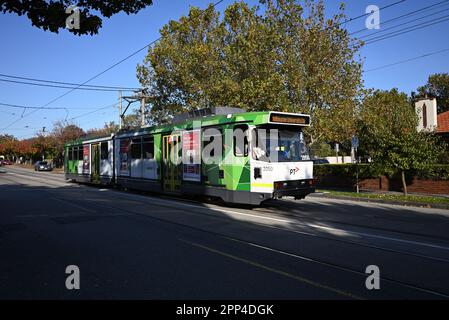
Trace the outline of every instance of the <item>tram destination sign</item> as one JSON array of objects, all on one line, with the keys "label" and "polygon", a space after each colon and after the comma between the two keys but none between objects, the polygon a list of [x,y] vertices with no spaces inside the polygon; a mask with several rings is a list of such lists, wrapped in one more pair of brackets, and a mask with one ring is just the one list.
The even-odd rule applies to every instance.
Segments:
[{"label": "tram destination sign", "polygon": [[291,124],[298,125],[309,125],[310,123],[310,117],[307,115],[281,114],[283,113],[271,113],[270,116],[270,122],[273,123]]}]

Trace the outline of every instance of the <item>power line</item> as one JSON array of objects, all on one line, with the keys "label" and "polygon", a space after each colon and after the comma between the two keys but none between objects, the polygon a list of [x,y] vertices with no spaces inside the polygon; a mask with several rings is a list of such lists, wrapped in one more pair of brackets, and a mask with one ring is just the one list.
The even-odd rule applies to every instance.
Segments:
[{"label": "power line", "polygon": [[[432,13],[430,14],[401,23],[388,28],[383,29],[371,34],[366,35],[358,38],[359,40],[378,36],[379,34],[408,24],[413,23],[431,16],[435,16],[436,14]],[[445,17],[434,18],[434,19],[423,22],[422,24],[433,22],[442,18],[446,17],[448,16],[443,16]],[[444,12],[449,10],[449,7],[445,9],[438,12],[437,15]],[[413,25],[409,27],[419,26],[417,25]],[[398,29],[397,31],[394,32],[398,32]],[[368,40],[365,41],[369,41],[369,38]]]},{"label": "power line", "polygon": [[[445,3],[449,2],[449,0],[445,0],[438,3],[428,6],[422,8],[417,10],[413,11],[407,13],[388,20],[382,22],[381,24],[384,25],[389,23],[393,21],[400,20],[403,18],[410,16],[412,16],[418,13],[427,11],[427,10]],[[366,28],[363,28],[354,32],[350,33],[350,35],[352,35],[365,31],[370,30]],[[380,24],[376,25],[377,26],[381,25]]]},{"label": "power line", "polygon": [[4,103],[0,102],[0,106],[10,107],[12,108],[31,109],[36,109],[55,110],[88,110],[97,109],[97,107],[79,108],[75,107],[71,108],[67,107],[46,107],[42,108],[40,107],[36,107],[20,105]]},{"label": "power line", "polygon": [[404,60],[398,61],[397,62],[381,66],[371,69],[362,72],[365,73],[370,72],[378,70],[383,69],[397,65],[412,61],[427,57],[441,53],[449,51],[449,48],[445,49],[428,53],[415,57]]},{"label": "power line", "polygon": [[117,103],[116,103],[103,107],[101,107],[92,111],[85,113],[82,114],[75,117],[70,118],[70,120],[74,120],[91,114],[108,108],[117,106]]},{"label": "power line", "polygon": [[[438,19],[436,19],[441,21],[434,21],[430,23],[428,22],[423,23],[407,28],[402,29],[388,34],[371,39],[365,42],[365,45],[371,44],[377,42],[388,39],[408,33],[414,31],[418,30],[434,25],[444,22],[448,20],[449,20],[449,15],[445,16]],[[447,18],[445,19],[442,18]],[[439,19],[444,19],[442,20]]]},{"label": "power line", "polygon": [[[15,79],[26,80],[31,81],[48,83],[72,86],[79,86],[82,84],[74,83],[57,81],[40,79],[34,78],[24,77],[11,75],[3,74],[0,73],[1,78],[2,77]],[[125,87],[115,86],[93,85],[92,85],[82,85],[82,87],[93,88],[110,89],[126,91],[135,91],[140,89],[138,88]],[[71,87],[66,87],[69,88]]]},{"label": "power line", "polygon": [[[36,83],[21,81],[5,79],[0,79],[0,81],[4,82],[21,84],[28,85],[44,87],[58,88],[67,89],[79,90],[94,91],[101,91],[106,92],[117,91],[117,89],[104,89],[100,88],[82,87],[73,87],[57,85],[45,84],[40,83]],[[126,90],[119,89],[119,90],[126,91],[134,91],[134,89]]]},{"label": "power line", "polygon": [[[336,25],[339,26],[346,23],[351,22],[364,17],[371,15],[373,13],[367,13],[360,15],[353,18],[348,19]],[[380,8],[379,7],[379,11],[386,9],[404,2],[407,0],[401,0],[396,2],[395,2]]]},{"label": "power line", "polygon": [[[42,107],[46,107],[51,104],[69,94],[78,88],[85,85],[91,81],[97,78],[115,67],[144,50],[148,48],[162,38],[162,35],[156,39],[152,41],[148,44],[115,63],[109,67],[80,84],[74,88],[71,89],[63,94],[58,96],[42,106]],[[21,120],[21,117],[19,119],[11,123],[1,130],[5,130]],[[215,3],[211,6],[215,7],[225,0],[220,0]],[[25,117],[39,110],[40,109],[36,109],[23,116]],[[406,1],[403,0],[399,2]]]},{"label": "power line", "polygon": [[13,116],[17,116],[15,115],[17,114],[9,112],[1,110],[0,111],[1,112],[7,114],[9,114]]}]

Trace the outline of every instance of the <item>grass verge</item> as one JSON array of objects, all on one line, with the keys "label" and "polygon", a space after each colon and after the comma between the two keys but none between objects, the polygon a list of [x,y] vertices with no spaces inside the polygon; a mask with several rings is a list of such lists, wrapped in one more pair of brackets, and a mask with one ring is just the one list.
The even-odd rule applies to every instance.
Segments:
[{"label": "grass verge", "polygon": [[407,196],[394,194],[366,193],[347,192],[343,191],[323,190],[317,190],[317,192],[322,192],[326,195],[337,197],[347,198],[347,197],[363,199],[374,200],[381,200],[403,204],[411,203],[412,204],[438,204],[449,205],[449,198],[431,196],[409,195]]}]

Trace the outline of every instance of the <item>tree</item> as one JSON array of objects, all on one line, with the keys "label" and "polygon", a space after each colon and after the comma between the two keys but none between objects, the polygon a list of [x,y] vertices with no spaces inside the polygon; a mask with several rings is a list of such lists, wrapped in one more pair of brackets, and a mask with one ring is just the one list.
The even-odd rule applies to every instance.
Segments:
[{"label": "tree", "polygon": [[427,84],[423,86],[418,88],[418,97],[425,97],[425,96],[429,97],[436,98],[437,102],[437,112],[440,113],[447,111],[449,111],[449,73],[440,73],[436,74],[430,75],[428,79]]},{"label": "tree", "polygon": [[85,131],[75,124],[64,121],[56,121],[53,125],[53,129],[46,141],[46,151],[51,146],[55,149],[50,152],[55,157],[58,164],[62,163],[64,148],[64,144],[70,141],[76,140],[80,138],[85,135]]},{"label": "tree", "polygon": [[108,136],[119,131],[119,125],[114,122],[115,121],[110,121],[109,123],[105,123],[103,128],[97,129],[91,129],[87,131],[86,136],[90,138],[92,138]]},{"label": "tree", "polygon": [[373,159],[376,166],[390,176],[400,174],[401,176],[404,194],[407,195],[406,173],[410,171],[423,169],[433,163],[437,161],[439,156],[444,149],[437,137],[430,133],[424,132],[417,132],[416,128],[418,122],[418,118],[410,101],[406,94],[398,92],[397,88],[389,91],[372,91],[367,94],[362,104],[360,111],[360,122],[359,135],[368,153]]},{"label": "tree", "polygon": [[312,144],[309,151],[310,151],[311,156],[318,158],[321,158],[331,156],[333,155],[333,152],[331,146],[328,144],[323,142],[321,143],[316,143]]},{"label": "tree", "polygon": [[0,143],[7,141],[16,140],[16,139],[13,135],[5,134],[1,134],[0,137]]},{"label": "tree", "polygon": [[298,0],[261,1],[260,6],[250,7],[244,2],[233,3],[225,10],[222,18],[212,5],[204,10],[192,7],[188,15],[177,21],[171,21],[161,29],[161,40],[150,48],[144,62],[137,67],[137,76],[143,87],[149,88],[151,97],[150,121],[157,123],[169,121],[174,113],[211,106],[226,106],[239,107],[249,111],[272,110],[310,113],[312,117],[312,127],[309,133],[313,141],[341,141],[349,138],[355,131],[354,114],[358,97],[361,91],[361,64],[357,56],[361,43],[351,38],[341,23],[345,18],[343,5],[339,13],[328,19],[324,18],[324,1],[305,1],[305,7],[301,6]]},{"label": "tree", "polygon": [[133,129],[140,128],[141,126],[141,118],[140,111],[138,111],[133,113],[132,113],[125,116],[123,120],[123,128],[128,129]]},{"label": "tree", "polygon": [[73,5],[79,8],[80,20],[80,28],[68,30],[75,34],[80,35],[91,34],[89,35],[97,34],[102,25],[102,19],[94,13],[99,13],[104,17],[109,18],[113,15],[122,12],[129,14],[135,14],[146,7],[152,5],[153,0],[129,0],[125,1],[103,0],[80,0],[76,1],[70,0],[54,0],[50,1],[38,0],[0,0],[0,10],[4,13],[14,13],[20,16],[27,15],[33,26],[53,32],[58,33],[59,29],[66,28],[66,20],[70,14],[66,13],[66,9]]},{"label": "tree", "polygon": [[0,135],[0,155],[2,155],[8,158],[9,158],[15,154],[16,148],[16,144],[17,140],[14,136],[7,134],[4,134]]}]

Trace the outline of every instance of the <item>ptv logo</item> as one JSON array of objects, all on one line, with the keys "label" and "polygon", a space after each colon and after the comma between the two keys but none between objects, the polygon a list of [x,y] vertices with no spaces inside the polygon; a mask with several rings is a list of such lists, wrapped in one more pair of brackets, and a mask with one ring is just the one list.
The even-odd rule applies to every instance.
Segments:
[{"label": "ptv logo", "polygon": [[290,169],[290,175],[295,175],[300,169],[298,167],[294,167],[296,168]]}]

